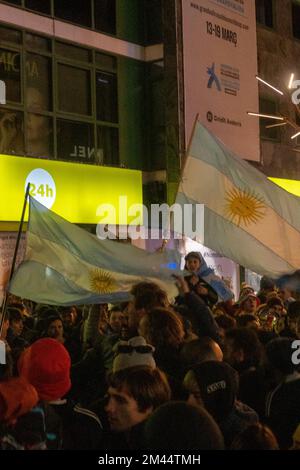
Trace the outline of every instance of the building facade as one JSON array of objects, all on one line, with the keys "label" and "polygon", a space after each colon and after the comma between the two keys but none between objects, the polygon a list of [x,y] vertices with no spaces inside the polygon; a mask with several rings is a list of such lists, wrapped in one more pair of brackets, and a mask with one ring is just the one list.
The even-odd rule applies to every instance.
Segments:
[{"label": "building facade", "polygon": [[[0,105],[0,154],[58,160],[141,170],[143,174],[144,201],[149,202],[173,201],[180,175],[181,162],[185,154],[184,113],[181,0],[8,0],[0,2],[0,79],[6,83],[6,105]],[[259,75],[279,88],[285,85],[292,71],[300,77],[300,68],[297,64],[300,48],[300,2],[293,0],[256,0],[258,59]],[[298,141],[291,141],[291,126],[267,129],[262,119],[260,123],[261,160],[256,165],[269,176],[294,179],[300,179],[300,154],[297,148]],[[260,112],[281,113],[296,123],[300,123],[296,107],[289,99],[279,97],[266,87],[260,86]]]}]

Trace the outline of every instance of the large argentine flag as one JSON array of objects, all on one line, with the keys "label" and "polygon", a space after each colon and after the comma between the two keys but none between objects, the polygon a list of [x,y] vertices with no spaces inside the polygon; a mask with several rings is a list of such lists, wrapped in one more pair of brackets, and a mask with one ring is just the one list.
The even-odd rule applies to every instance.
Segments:
[{"label": "large argentine flag", "polygon": [[273,277],[279,276],[285,273],[294,271],[300,267],[300,198],[290,194],[267,179],[265,175],[246,162],[236,156],[205,128],[197,122],[184,169],[176,201],[178,204],[196,203],[205,204],[204,229],[204,241],[201,236],[201,243],[259,274],[264,274]]},{"label": "large argentine flag", "polygon": [[133,246],[110,240],[99,240],[95,236],[72,224],[48,209],[30,197],[30,211],[25,258],[14,275],[9,287],[10,292],[20,297],[29,299],[42,303],[56,305],[65,305],[113,302],[125,301],[130,298],[129,291],[133,284],[144,280],[156,282],[167,291],[170,296],[176,296],[178,292],[171,277],[172,273],[179,273],[180,260],[179,255],[172,251],[168,251],[161,253],[149,253]]}]

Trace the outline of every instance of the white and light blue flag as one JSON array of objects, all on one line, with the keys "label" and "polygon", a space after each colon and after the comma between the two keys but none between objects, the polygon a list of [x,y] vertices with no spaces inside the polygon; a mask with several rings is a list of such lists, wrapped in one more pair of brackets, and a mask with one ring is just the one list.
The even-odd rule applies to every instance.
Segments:
[{"label": "white and light blue flag", "polygon": [[251,165],[234,154],[219,140],[214,136],[203,126],[197,121],[176,199],[177,204],[205,204],[203,234],[198,239],[202,244],[255,272],[262,275],[267,275],[274,278],[294,271],[300,267],[300,199],[284,190],[269,180],[266,176]]},{"label": "white and light blue flag", "polygon": [[180,273],[180,254],[170,250],[162,252],[150,253],[131,245],[109,240],[100,240],[95,236],[72,224],[30,197],[30,205],[29,220],[27,232],[27,245],[24,260],[15,273],[9,286],[9,292],[22,298],[26,298],[41,303],[55,305],[72,305],[127,301],[130,297],[129,292],[133,284],[142,281],[150,281],[155,282],[165,289],[170,297],[175,297],[178,293],[171,275]]}]

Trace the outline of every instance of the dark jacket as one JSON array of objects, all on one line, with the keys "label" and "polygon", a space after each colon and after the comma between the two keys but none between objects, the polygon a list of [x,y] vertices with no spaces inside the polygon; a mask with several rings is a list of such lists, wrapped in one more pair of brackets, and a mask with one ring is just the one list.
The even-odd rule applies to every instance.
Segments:
[{"label": "dark jacket", "polygon": [[293,434],[300,422],[300,373],[295,373],[286,377],[284,382],[281,383],[268,394],[266,401],[266,412],[267,422],[276,436],[281,449],[287,449],[291,446],[293,442],[292,438]]}]

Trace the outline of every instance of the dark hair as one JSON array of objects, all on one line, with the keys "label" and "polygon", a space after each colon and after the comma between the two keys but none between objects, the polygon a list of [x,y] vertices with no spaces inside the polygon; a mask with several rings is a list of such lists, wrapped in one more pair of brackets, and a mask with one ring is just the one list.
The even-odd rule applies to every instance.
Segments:
[{"label": "dark hair", "polygon": [[252,322],[257,321],[257,317],[255,315],[249,314],[244,314],[246,315],[241,315],[237,317],[237,327],[241,328],[246,327],[244,328],[248,327],[248,324]]},{"label": "dark hair", "polygon": [[267,307],[270,308],[275,307],[273,306],[278,305],[284,307],[283,300],[282,302],[281,298],[277,297],[271,297],[267,302]]},{"label": "dark hair", "polygon": [[227,330],[235,327],[236,325],[236,320],[232,317],[226,314],[222,314],[222,315],[217,316],[216,315],[215,320],[219,327],[225,329],[223,330]]},{"label": "dark hair", "polygon": [[191,367],[202,362],[212,360],[216,360],[214,352],[214,346],[218,344],[210,337],[201,337],[201,338],[190,341],[184,344],[180,352],[180,356],[183,363],[186,367]]},{"label": "dark hair", "polygon": [[266,277],[268,276],[263,276],[260,281],[260,289],[265,290],[274,290],[275,286],[275,282],[270,278]]},{"label": "dark hair", "polygon": [[7,310],[8,318],[10,322],[23,320],[22,314],[21,313],[18,309],[13,307],[9,307]]},{"label": "dark hair", "polygon": [[182,343],[184,336],[184,327],[180,317],[174,312],[165,308],[155,308],[147,313],[144,318],[147,326],[147,341],[158,349],[159,348],[163,349],[166,344],[177,348]]},{"label": "dark hair", "polygon": [[202,408],[195,407],[187,403],[183,402],[172,401],[161,406],[146,420],[144,435],[145,435],[145,447],[150,450],[159,450],[163,451],[168,450],[196,450],[222,450],[224,447],[223,438],[220,429],[211,416]]},{"label": "dark hair", "polygon": [[250,328],[234,328],[226,331],[226,340],[232,340],[234,350],[242,349],[244,353],[244,362],[247,363],[248,367],[254,366],[254,367],[258,366],[262,358],[262,346],[255,331]]},{"label": "dark hair", "polygon": [[293,353],[292,344],[294,340],[293,338],[281,337],[273,340],[268,343],[266,347],[266,351],[267,357],[269,361],[274,368],[278,370],[285,375],[291,374],[296,370],[298,366],[293,363],[291,358]]},{"label": "dark hair", "polygon": [[141,366],[136,366],[127,369],[123,369],[108,376],[108,386],[115,388],[119,391],[125,389],[135,400],[137,402],[139,411],[142,412],[146,410],[152,406],[154,410],[160,405],[171,399],[171,394],[170,387],[164,373],[158,369],[153,369],[149,367]]},{"label": "dark hair", "polygon": [[148,311],[156,307],[167,307],[168,303],[167,293],[158,286],[158,285],[153,282],[141,282],[136,284],[132,287],[131,292],[135,299],[135,308],[140,309],[144,308],[147,312]]},{"label": "dark hair", "polygon": [[289,303],[288,308],[287,315],[292,319],[296,319],[300,317],[300,301],[296,301]]},{"label": "dark hair", "polygon": [[250,425],[236,437],[231,446],[231,450],[279,450],[279,447],[276,438],[271,430],[266,426],[260,423]]},{"label": "dark hair", "polygon": [[186,261],[192,258],[197,259],[200,261],[201,264],[202,260],[201,256],[199,252],[191,251],[193,252],[189,252],[185,257],[185,261]]}]

